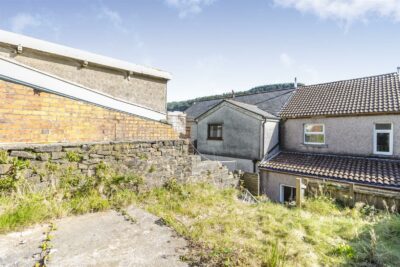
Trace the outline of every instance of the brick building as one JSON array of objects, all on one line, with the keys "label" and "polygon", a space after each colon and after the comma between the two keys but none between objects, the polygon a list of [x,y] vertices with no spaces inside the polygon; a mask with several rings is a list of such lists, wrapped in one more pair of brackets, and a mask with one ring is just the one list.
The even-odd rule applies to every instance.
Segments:
[{"label": "brick building", "polygon": [[171,77],[169,73],[155,69],[149,68],[32,38],[0,30],[0,143],[40,143],[137,140],[160,140],[175,139],[179,136],[166,121],[166,105],[167,83]]}]

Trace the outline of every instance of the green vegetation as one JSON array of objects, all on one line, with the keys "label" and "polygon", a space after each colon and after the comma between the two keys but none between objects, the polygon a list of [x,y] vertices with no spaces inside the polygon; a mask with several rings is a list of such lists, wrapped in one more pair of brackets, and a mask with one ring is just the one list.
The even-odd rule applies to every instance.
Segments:
[{"label": "green vegetation", "polygon": [[80,162],[82,160],[82,156],[78,153],[74,151],[68,151],[66,154],[66,158],[67,158],[69,162]]},{"label": "green vegetation", "polygon": [[207,184],[180,185],[173,180],[168,182],[165,186],[140,195],[137,203],[162,218],[164,222],[191,241],[191,253],[185,258],[195,264],[200,262],[204,265],[219,266],[322,266],[354,265],[371,266],[400,266],[400,216],[386,213],[369,213],[366,208],[359,207],[352,209],[338,206],[334,201],[327,198],[318,198],[307,200],[303,209],[291,208],[268,202],[252,205],[237,201],[237,190],[221,190]]},{"label": "green vegetation", "polygon": [[[194,102],[219,99],[230,98],[232,97],[232,93],[223,93],[225,94],[216,95],[201,97],[193,99],[183,101],[169,102],[167,106],[168,111],[183,111],[190,107]],[[289,89],[294,87],[294,83],[282,83],[280,84],[274,84],[266,85],[255,87],[249,90],[235,92],[235,96],[241,96],[250,94],[266,92],[275,90],[284,89]],[[299,83],[298,86],[302,86],[305,84]]]},{"label": "green vegetation", "polygon": [[[17,179],[9,186],[0,192],[0,233],[17,230],[35,223],[39,223],[74,214],[81,214],[106,210],[112,208],[119,209],[132,203],[140,192],[141,188],[144,183],[143,177],[133,174],[121,175],[104,163],[100,163],[96,169],[96,173],[93,177],[82,175],[75,167],[61,168],[58,164],[47,163],[47,170],[40,174],[42,179],[46,180],[50,177],[58,177],[59,180],[56,186],[50,186],[38,192],[34,192],[31,187],[22,176]],[[22,163],[16,161],[16,166],[20,167]],[[8,181],[8,177],[4,180]]]},{"label": "green vegetation", "polygon": [[[41,174],[44,180],[54,177],[58,177],[58,183],[38,192],[31,190],[22,177],[24,162],[14,162],[13,170],[18,168],[18,183],[6,191],[0,191],[0,233],[17,230],[35,223],[46,222],[69,215],[106,210],[112,208],[120,212],[126,220],[135,223],[136,219],[129,215],[123,208],[133,203],[161,217],[160,221],[172,227],[190,241],[190,252],[183,258],[194,265],[213,266],[400,266],[400,216],[378,211],[370,207],[357,205],[353,209],[342,207],[329,198],[320,197],[306,200],[303,209],[294,208],[268,202],[262,202],[258,204],[247,204],[236,199],[239,191],[234,189],[219,189],[207,183],[181,185],[174,179],[168,180],[163,187],[147,191],[143,190],[143,178],[134,173],[122,175],[105,163],[99,163],[93,176],[84,176],[74,167],[63,168],[56,164],[47,164],[47,169]],[[50,233],[42,249],[46,252],[51,239]]]}]

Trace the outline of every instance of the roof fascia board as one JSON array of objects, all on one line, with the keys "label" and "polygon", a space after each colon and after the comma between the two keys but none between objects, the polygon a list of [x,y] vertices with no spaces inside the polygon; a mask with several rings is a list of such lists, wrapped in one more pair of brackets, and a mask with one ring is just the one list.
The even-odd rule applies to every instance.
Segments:
[{"label": "roof fascia board", "polygon": [[166,120],[166,114],[123,101],[113,98],[95,91],[66,81],[45,73],[9,60],[0,57],[0,78],[9,81],[25,85],[33,88],[73,99],[79,100],[106,108],[138,116],[157,121]]},{"label": "roof fascia board", "polygon": [[116,59],[100,55],[65,46],[49,42],[26,36],[6,31],[0,30],[0,42],[17,46],[20,45],[27,48],[44,52],[74,59],[88,62],[107,67],[129,71],[142,75],[150,76],[167,80],[170,80],[172,77],[170,73],[152,68],[142,66]]},{"label": "roof fascia board", "polygon": [[247,115],[257,119],[259,120],[263,120],[265,117],[263,116],[248,110],[244,108],[233,104],[233,103],[224,100],[218,104],[202,114],[198,116],[195,120],[198,121],[202,120],[203,118],[208,116],[215,112],[223,107],[227,107],[232,108]]}]

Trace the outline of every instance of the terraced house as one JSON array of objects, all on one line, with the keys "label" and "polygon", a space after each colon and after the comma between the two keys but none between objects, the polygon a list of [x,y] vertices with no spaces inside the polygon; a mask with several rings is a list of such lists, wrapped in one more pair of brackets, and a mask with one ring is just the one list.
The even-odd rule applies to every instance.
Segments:
[{"label": "terraced house", "polygon": [[171,76],[167,72],[134,64],[13,33],[0,30],[0,143],[39,143],[115,141],[126,140],[156,140],[175,139],[179,137],[171,126],[166,123],[166,105],[167,83]]},{"label": "terraced house", "polygon": [[310,193],[325,189],[340,199],[354,201],[363,201],[381,207],[399,207],[400,195],[400,87],[399,72],[381,75],[300,87],[295,92],[280,113],[281,121],[281,133],[280,152],[270,156],[259,166],[261,170],[260,177],[261,191],[273,200],[283,202],[295,199],[296,194]]}]

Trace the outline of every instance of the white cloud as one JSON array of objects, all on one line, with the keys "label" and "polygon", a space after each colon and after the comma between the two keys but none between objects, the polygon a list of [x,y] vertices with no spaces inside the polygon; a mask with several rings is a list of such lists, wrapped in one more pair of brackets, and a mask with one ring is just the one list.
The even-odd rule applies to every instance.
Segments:
[{"label": "white cloud", "polygon": [[274,0],[275,3],[284,7],[294,8],[305,13],[311,13],[325,19],[334,19],[348,24],[357,20],[366,21],[370,17],[384,17],[389,18],[395,21],[400,21],[400,0]]},{"label": "white cloud", "polygon": [[289,68],[289,67],[293,66],[294,62],[295,63],[293,58],[291,58],[287,53],[283,53],[280,55],[280,59],[281,65],[282,63],[285,67]]},{"label": "white cloud", "polygon": [[168,5],[178,9],[179,11],[179,16],[180,18],[184,18],[190,15],[201,13],[204,7],[212,4],[217,0],[165,0],[165,1]]},{"label": "white cloud", "polygon": [[120,15],[117,11],[111,9],[105,6],[102,6],[99,11],[98,15],[96,16],[100,19],[103,19],[109,21],[116,29],[126,33],[127,31],[123,24],[123,21]]},{"label": "white cloud", "polygon": [[26,13],[20,13],[12,17],[10,21],[11,25],[11,30],[14,32],[22,33],[25,29],[32,27],[37,27],[41,25],[42,23],[41,18],[37,15],[34,16],[30,14]]}]

